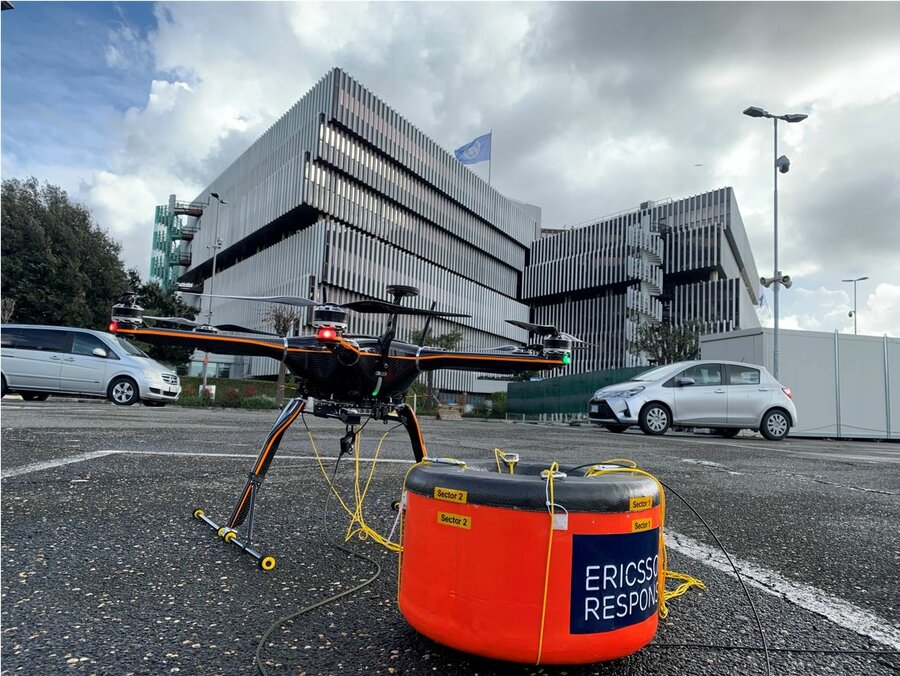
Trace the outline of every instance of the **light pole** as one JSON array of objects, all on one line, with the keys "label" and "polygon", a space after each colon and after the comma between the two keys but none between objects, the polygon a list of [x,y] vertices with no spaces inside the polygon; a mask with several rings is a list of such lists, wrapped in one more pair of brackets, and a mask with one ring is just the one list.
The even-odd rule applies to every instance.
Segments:
[{"label": "light pole", "polygon": [[854,335],[857,335],[857,318],[858,314],[857,309],[857,282],[869,279],[867,276],[863,276],[853,279],[843,279],[842,282],[853,282],[853,310],[849,313],[854,319]]},{"label": "light pole", "polygon": [[788,173],[790,162],[786,156],[778,157],[777,148],[777,123],[779,119],[792,123],[800,122],[809,116],[802,114],[792,114],[774,115],[759,107],[751,106],[744,110],[743,114],[752,117],[761,117],[773,119],[774,155],[774,187],[773,214],[774,232],[774,273],[772,281],[774,285],[774,299],[773,308],[774,320],[773,343],[773,375],[777,380],[779,373],[779,284],[783,283],[778,261],[778,195],[777,191],[778,179],[778,173]]},{"label": "light pole", "polygon": [[[228,204],[228,202],[220,198],[219,194],[211,191],[210,196],[217,200],[217,204],[214,231],[213,252],[212,268],[209,293],[210,295],[207,316],[207,324],[210,325],[212,317],[212,309],[215,273],[216,273],[217,252],[220,245],[220,241],[218,235],[218,226],[219,212],[222,205]],[[204,358],[203,377],[201,389],[201,396],[207,391],[207,383],[209,352],[206,352]]]}]

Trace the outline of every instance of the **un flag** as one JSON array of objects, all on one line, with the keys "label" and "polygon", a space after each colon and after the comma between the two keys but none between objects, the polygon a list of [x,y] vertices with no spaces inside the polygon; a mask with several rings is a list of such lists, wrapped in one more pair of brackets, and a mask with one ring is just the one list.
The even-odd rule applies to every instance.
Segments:
[{"label": "un flag", "polygon": [[456,157],[462,164],[472,164],[490,160],[491,158],[491,132],[476,138],[472,141],[458,148],[454,152]]}]

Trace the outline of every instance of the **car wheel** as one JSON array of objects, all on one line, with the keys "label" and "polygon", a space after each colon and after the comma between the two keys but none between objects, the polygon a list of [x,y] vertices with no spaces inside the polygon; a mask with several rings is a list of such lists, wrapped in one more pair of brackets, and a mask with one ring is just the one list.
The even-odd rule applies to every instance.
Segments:
[{"label": "car wheel", "polygon": [[718,428],[713,431],[717,435],[726,438],[733,438],[737,436],[741,429],[735,428]]},{"label": "car wheel", "polygon": [[26,401],[45,401],[49,397],[49,393],[29,392],[21,392],[22,399]]},{"label": "car wheel", "polygon": [[127,377],[120,377],[113,380],[110,384],[108,390],[108,397],[114,404],[122,406],[128,406],[139,402],[139,390],[135,381]]},{"label": "car wheel", "polygon": [[645,434],[652,435],[663,435],[669,428],[671,424],[671,418],[669,410],[663,404],[653,403],[644,407],[641,412],[639,420],[641,429]]},{"label": "car wheel", "polygon": [[783,439],[787,436],[790,426],[789,416],[782,409],[773,409],[766,412],[762,419],[760,426],[760,432],[767,440],[778,441]]},{"label": "car wheel", "polygon": [[622,433],[628,429],[629,425],[617,424],[606,424],[602,426],[607,430],[614,433]]}]

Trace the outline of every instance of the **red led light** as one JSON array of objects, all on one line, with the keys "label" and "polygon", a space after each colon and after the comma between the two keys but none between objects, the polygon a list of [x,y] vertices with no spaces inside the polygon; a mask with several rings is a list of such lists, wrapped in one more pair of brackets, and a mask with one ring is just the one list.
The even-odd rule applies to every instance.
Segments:
[{"label": "red led light", "polygon": [[337,332],[334,328],[330,327],[323,327],[318,330],[316,334],[316,338],[321,341],[335,341],[337,338]]},{"label": "red led light", "polygon": [[118,322],[114,320],[110,322],[109,327],[109,331],[113,333],[117,332],[118,326]]}]

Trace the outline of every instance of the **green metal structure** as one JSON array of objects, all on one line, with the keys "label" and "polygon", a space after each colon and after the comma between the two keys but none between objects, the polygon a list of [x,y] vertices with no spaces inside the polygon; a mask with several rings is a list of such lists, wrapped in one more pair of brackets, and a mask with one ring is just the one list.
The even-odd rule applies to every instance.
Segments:
[{"label": "green metal structure", "polygon": [[[187,245],[193,238],[199,228],[199,218],[202,214],[206,203],[192,203],[176,202],[173,194],[168,205],[156,206],[154,222],[149,281],[158,283],[164,291],[170,290],[176,285],[179,277],[191,262],[191,255]],[[191,217],[185,220],[184,216]]]},{"label": "green metal structure", "polygon": [[537,417],[555,419],[586,416],[589,401],[597,389],[628,380],[638,374],[650,370],[648,365],[562,376],[536,381],[509,383],[507,393],[507,415],[515,417]]}]

